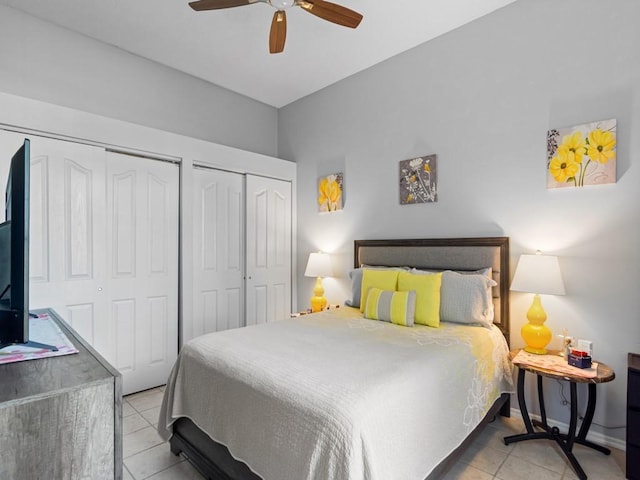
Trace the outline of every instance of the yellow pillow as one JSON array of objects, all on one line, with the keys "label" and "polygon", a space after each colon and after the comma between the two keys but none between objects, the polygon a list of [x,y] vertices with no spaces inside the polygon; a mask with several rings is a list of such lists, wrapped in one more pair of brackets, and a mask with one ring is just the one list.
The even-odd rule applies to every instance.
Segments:
[{"label": "yellow pillow", "polygon": [[383,270],[363,269],[363,270],[360,305],[360,311],[364,313],[364,309],[369,288],[378,288],[382,290],[389,290],[393,291],[397,290],[397,280],[399,271],[395,270]]},{"label": "yellow pillow", "polygon": [[418,275],[405,272],[399,272],[398,281],[398,291],[416,291],[415,323],[435,327],[439,327],[440,319],[440,292],[442,277],[442,272],[426,275]]}]

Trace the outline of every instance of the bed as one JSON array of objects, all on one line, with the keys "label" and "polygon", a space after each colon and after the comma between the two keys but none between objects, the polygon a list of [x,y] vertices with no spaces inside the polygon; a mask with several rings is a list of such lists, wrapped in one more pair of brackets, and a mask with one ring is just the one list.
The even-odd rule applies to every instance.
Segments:
[{"label": "bed", "polygon": [[489,294],[494,319],[491,325],[481,326],[442,322],[438,329],[423,325],[407,327],[365,318],[358,308],[345,307],[304,317],[211,334],[194,339],[183,348],[167,383],[158,425],[159,434],[169,440],[173,454],[183,453],[205,477],[215,479],[339,480],[440,478],[487,422],[499,413],[508,416],[512,388],[508,354],[509,319],[508,296],[508,237],[400,240],[355,240],[354,266],[398,267],[433,272],[452,270],[462,275],[484,271],[496,282]]}]

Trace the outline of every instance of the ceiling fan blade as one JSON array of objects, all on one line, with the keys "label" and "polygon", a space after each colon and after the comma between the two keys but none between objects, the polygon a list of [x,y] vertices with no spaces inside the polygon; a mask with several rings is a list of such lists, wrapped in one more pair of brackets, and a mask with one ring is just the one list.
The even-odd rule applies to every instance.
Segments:
[{"label": "ceiling fan blade", "polygon": [[360,23],[363,17],[362,15],[346,7],[322,0],[310,0],[308,1],[300,0],[295,2],[306,11],[332,23],[352,28],[356,28]]},{"label": "ceiling fan blade", "polygon": [[286,21],[286,14],[284,10],[279,10],[274,13],[272,21],[269,40],[269,50],[271,54],[277,53],[281,53],[284,49],[286,37],[287,24]]},{"label": "ceiling fan blade", "polygon": [[191,8],[196,11],[201,11],[230,8],[247,5],[254,3],[260,0],[197,0],[189,3]]}]

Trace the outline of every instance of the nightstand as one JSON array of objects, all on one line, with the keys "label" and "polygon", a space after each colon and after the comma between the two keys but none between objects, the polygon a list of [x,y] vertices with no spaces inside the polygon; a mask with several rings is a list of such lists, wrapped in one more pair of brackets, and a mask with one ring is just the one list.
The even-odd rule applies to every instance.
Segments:
[{"label": "nightstand", "polygon": [[[320,312],[312,312],[310,308],[305,311],[295,312],[290,314],[290,318],[298,318],[302,316],[309,315],[316,313],[322,313],[322,311]],[[328,304],[324,311],[334,310],[340,308],[340,304]]]},{"label": "nightstand", "polygon": [[[517,393],[519,405],[526,428],[526,433],[503,438],[506,444],[535,439],[548,439],[556,441],[564,453],[580,480],[586,480],[587,476],[572,452],[573,446],[576,443],[592,448],[606,455],[610,455],[610,450],[586,439],[594,414],[596,403],[596,384],[612,381],[615,377],[614,371],[608,366],[603,363],[598,362],[597,371],[594,377],[589,378],[565,371],[560,371],[522,363],[516,365],[518,369]],[[566,434],[561,433],[557,427],[551,427],[547,422],[542,381],[542,377],[570,382],[570,420],[569,429]],[[537,378],[537,387],[541,421],[531,420],[528,413],[525,400],[524,384],[526,372],[534,373]],[[588,383],[588,399],[586,413],[577,435],[576,432],[578,416],[577,407],[577,383]],[[510,353],[512,361],[520,351],[520,350],[515,350]],[[542,431],[535,431],[533,426],[540,427]],[[550,351],[549,355],[556,355],[557,352]]]}]

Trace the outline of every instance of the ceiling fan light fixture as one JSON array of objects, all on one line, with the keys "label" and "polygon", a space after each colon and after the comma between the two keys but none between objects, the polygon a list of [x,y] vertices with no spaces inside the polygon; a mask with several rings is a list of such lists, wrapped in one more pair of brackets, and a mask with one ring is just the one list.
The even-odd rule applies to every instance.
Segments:
[{"label": "ceiling fan light fixture", "polygon": [[295,5],[295,0],[268,0],[268,3],[272,6],[278,10],[283,10],[291,7]]}]

